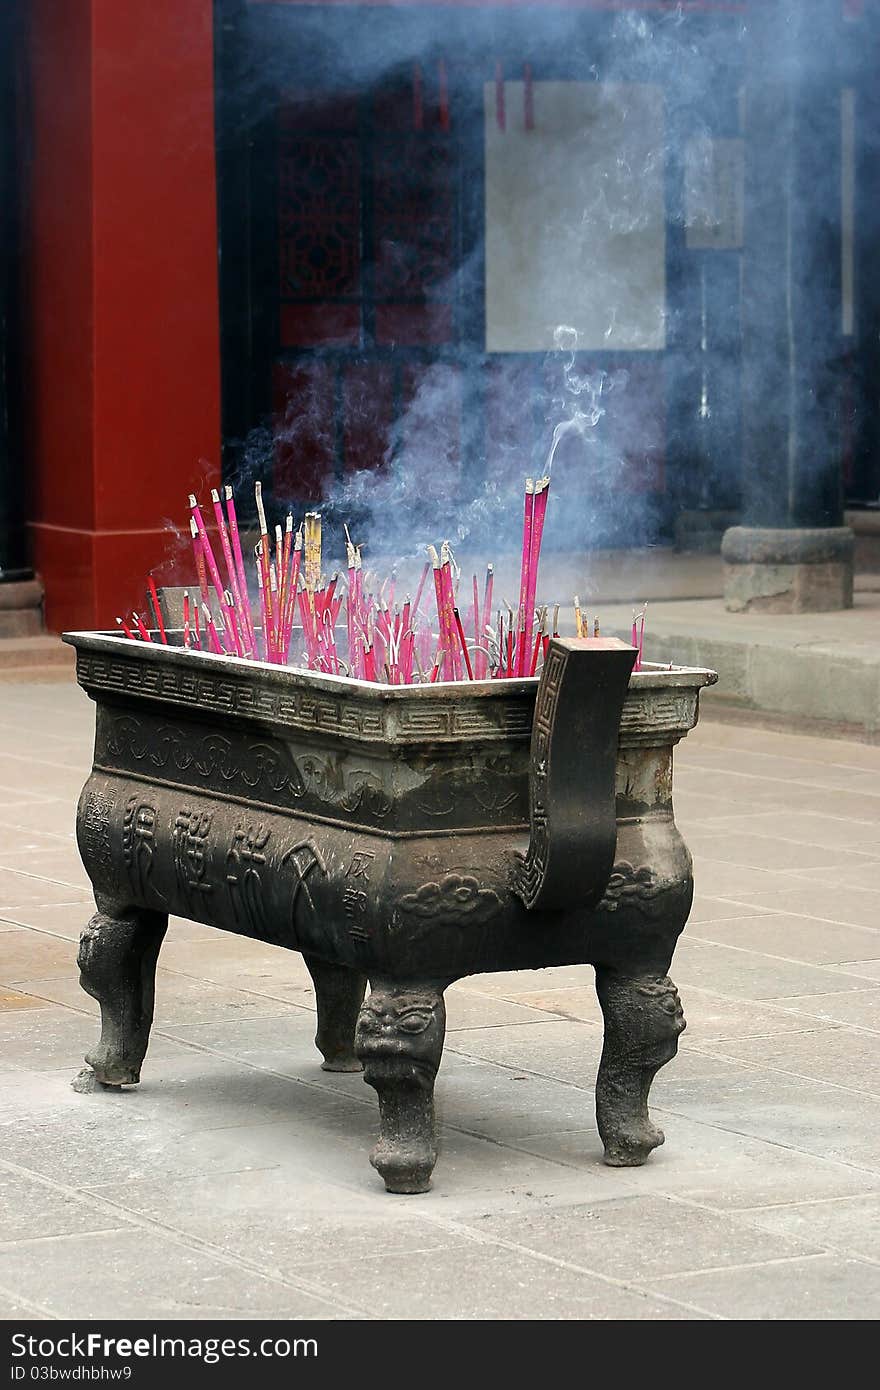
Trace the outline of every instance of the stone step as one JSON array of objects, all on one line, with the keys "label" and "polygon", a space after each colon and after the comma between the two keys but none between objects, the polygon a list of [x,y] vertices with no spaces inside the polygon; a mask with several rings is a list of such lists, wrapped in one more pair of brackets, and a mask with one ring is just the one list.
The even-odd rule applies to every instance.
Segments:
[{"label": "stone step", "polygon": [[72,648],[63,643],[58,636],[44,634],[37,636],[3,638],[0,642],[0,681],[19,680],[68,679],[73,676],[75,665],[75,654]]}]

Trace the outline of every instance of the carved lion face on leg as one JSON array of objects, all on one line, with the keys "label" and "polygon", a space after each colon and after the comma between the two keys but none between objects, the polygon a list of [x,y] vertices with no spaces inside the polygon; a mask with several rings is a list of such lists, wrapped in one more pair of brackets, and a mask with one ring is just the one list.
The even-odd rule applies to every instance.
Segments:
[{"label": "carved lion face on leg", "polygon": [[441,1055],[445,1028],[445,1009],[442,996],[432,991],[388,988],[372,991],[362,1007],[357,1025],[356,1050],[364,1066],[365,1079],[371,1084],[386,1077],[398,1081],[408,1080],[426,1089],[433,1087]]}]

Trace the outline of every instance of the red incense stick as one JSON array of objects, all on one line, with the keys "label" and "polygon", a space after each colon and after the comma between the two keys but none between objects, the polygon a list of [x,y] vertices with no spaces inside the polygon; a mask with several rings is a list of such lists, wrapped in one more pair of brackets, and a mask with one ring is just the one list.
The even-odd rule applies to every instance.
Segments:
[{"label": "red incense stick", "polygon": [[148,586],[153,609],[155,616],[162,644],[168,645],[168,641],[160,608],[157,590],[154,578],[151,574],[148,579]]},{"label": "red incense stick", "polygon": [[136,640],[133,632],[129,625],[121,617],[117,617],[115,620],[117,624],[121,627],[126,638],[133,640]]},{"label": "red incense stick", "polygon": [[461,649],[469,680],[473,681],[474,677],[463,626],[458,607],[454,607],[453,612]]}]

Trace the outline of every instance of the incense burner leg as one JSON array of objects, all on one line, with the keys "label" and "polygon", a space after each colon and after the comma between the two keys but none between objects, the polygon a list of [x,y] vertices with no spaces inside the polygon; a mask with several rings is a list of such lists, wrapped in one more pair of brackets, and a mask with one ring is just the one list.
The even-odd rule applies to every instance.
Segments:
[{"label": "incense burner leg", "polygon": [[445,1033],[445,1006],[441,987],[432,982],[412,983],[373,980],[371,992],[360,1010],[356,1039],[357,1054],[364,1066],[364,1080],[377,1090],[380,1114],[380,1138],[369,1159],[380,1173],[390,1193],[411,1194],[427,1192],[437,1156],[433,1096],[435,1080],[440,1061]]},{"label": "incense burner leg", "polygon": [[122,916],[114,917],[98,911],[81,935],[78,956],[81,987],[100,1003],[102,1024],[99,1043],[84,1057],[88,1067],[73,1082],[76,1090],[91,1090],[98,1084],[115,1087],[139,1082],[141,1066],[147,1049],[153,1017],[155,972],[159,952],[167,927],[167,914],[135,909]]},{"label": "incense burner leg", "polygon": [[304,954],[303,959],[314,983],[317,1009],[317,1028],[315,1042],[324,1059],[321,1069],[332,1072],[358,1072],[362,1069],[354,1048],[355,1030],[366,987],[366,976],[348,967],[329,963],[313,955]]},{"label": "incense burner leg", "polygon": [[596,1107],[599,1132],[605,1146],[605,1162],[612,1166],[638,1166],[644,1163],[651,1151],[664,1142],[664,1133],[649,1120],[648,1094],[656,1072],[676,1055],[679,1036],[686,1026],[678,992],[668,976],[650,975],[630,977],[600,966],[596,971],[596,987],[605,1022],[604,1043],[596,1084]]}]

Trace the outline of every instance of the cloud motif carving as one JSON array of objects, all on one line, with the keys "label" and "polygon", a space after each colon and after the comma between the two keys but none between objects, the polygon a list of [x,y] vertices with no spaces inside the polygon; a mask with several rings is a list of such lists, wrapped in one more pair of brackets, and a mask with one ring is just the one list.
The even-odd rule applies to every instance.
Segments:
[{"label": "cloud motif carving", "polygon": [[428,920],[437,925],[480,926],[500,911],[502,904],[499,895],[491,889],[481,889],[477,877],[448,873],[438,882],[429,882],[421,886],[416,892],[405,895],[398,904],[402,912]]}]

